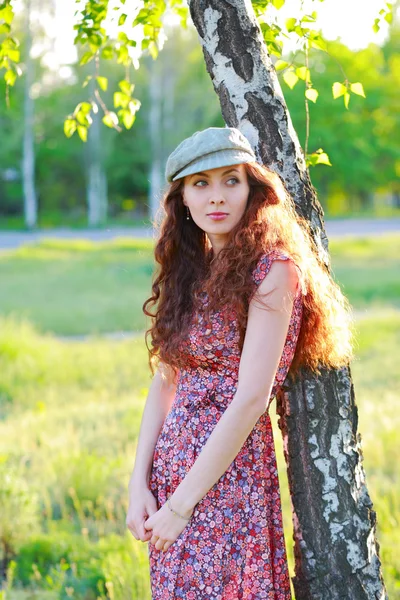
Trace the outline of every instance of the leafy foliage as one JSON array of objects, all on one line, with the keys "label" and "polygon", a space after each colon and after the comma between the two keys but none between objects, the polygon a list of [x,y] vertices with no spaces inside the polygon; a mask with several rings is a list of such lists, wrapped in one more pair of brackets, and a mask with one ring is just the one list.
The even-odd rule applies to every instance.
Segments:
[{"label": "leafy foliage", "polygon": [[[133,17],[131,7],[123,0],[119,0],[111,10],[109,0],[87,0],[78,13],[78,19],[74,27],[76,31],[75,43],[83,52],[80,57],[80,66],[94,62],[94,75],[89,75],[85,81],[85,87],[92,78],[94,85],[90,97],[78,104],[72,113],[67,116],[64,126],[65,135],[70,138],[76,131],[82,141],[87,141],[87,132],[93,121],[91,114],[102,110],[104,114],[102,121],[108,127],[121,131],[121,123],[126,130],[133,127],[141,102],[132,96],[134,87],[130,79],[130,70],[132,65],[139,69],[139,57],[146,53],[156,60],[162,45],[159,38],[163,32],[165,13],[169,10],[180,17],[182,26],[187,27],[188,9],[184,0],[144,0],[142,6]],[[273,56],[281,58],[286,40],[294,36],[302,50],[316,49],[327,52],[327,44],[320,31],[314,28],[318,12],[305,13],[300,17],[287,17],[284,28],[270,17],[270,9],[280,10],[285,4],[285,0],[253,0],[253,4],[268,51]],[[12,86],[21,72],[18,63],[20,59],[17,40],[10,35],[14,15],[12,7],[13,0],[6,0],[0,4],[0,34],[7,35],[0,45],[0,69],[5,69],[5,82]],[[115,91],[113,109],[109,108],[100,95],[107,90],[108,80],[101,72],[101,60],[114,60],[126,68],[126,78],[118,83],[121,91]],[[282,78],[291,90],[301,77],[297,71],[307,67],[301,64],[294,70],[290,65]],[[374,31],[379,30],[381,19],[392,22],[393,12],[393,3],[386,3],[374,22]],[[306,79],[305,101],[316,102],[319,94],[317,90],[313,90],[309,75]],[[345,107],[349,106],[350,92],[364,94],[356,90],[360,83],[345,83],[346,90],[343,94]],[[116,39],[111,39],[104,24],[107,19],[117,23],[118,33]],[[126,88],[121,90],[121,83]]]}]

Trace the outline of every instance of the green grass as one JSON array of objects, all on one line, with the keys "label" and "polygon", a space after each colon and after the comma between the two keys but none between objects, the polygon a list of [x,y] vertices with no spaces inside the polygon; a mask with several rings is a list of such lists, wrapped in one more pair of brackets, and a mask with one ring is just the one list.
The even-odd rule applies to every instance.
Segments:
[{"label": "green grass", "polygon": [[[67,587],[77,600],[96,600],[94,582],[113,583],[115,600],[149,600],[147,547],[126,532],[127,484],[133,464],[141,415],[151,379],[142,331],[130,339],[112,340],[96,335],[84,342],[60,340],[52,334],[84,333],[141,328],[140,305],[149,292],[152,262],[151,241],[122,240],[99,245],[84,242],[50,242],[6,253],[0,256],[0,275],[4,292],[0,299],[0,503],[0,535],[8,535],[17,552],[15,583],[6,600],[66,600]],[[359,427],[363,440],[364,463],[369,491],[378,515],[378,531],[384,575],[391,600],[400,600],[400,561],[398,553],[400,542],[400,481],[397,464],[400,456],[398,395],[400,376],[398,367],[400,334],[399,295],[393,282],[398,280],[400,236],[361,240],[351,239],[330,244],[335,275],[346,283],[350,299],[363,314],[357,321],[357,357],[351,364],[359,413]],[[274,422],[287,543],[292,570],[291,514],[280,433]],[[101,600],[108,598],[104,589],[96,592]],[[132,310],[127,320],[124,310]],[[137,327],[128,327],[131,319]]]},{"label": "green grass", "polygon": [[22,316],[31,321],[42,331],[50,331],[66,335],[93,333],[121,330],[143,330],[146,324],[142,309],[143,302],[150,294],[150,280],[153,269],[152,240],[141,240],[119,239],[118,242],[99,244],[87,241],[63,241],[49,240],[33,246],[24,246],[19,249],[0,253],[0,279],[2,283],[2,292],[0,300],[0,314]]},{"label": "green grass", "polygon": [[[22,247],[17,250],[0,252],[0,279],[2,283],[2,293],[0,297],[0,314],[22,316],[31,321],[41,332],[54,332],[61,335],[71,335],[126,330],[142,330],[147,326],[141,307],[151,292],[151,275],[153,271],[152,240],[119,239],[111,242],[95,243],[83,240],[73,241],[48,240],[36,245]],[[330,243],[333,272],[354,307],[359,310],[374,309],[400,308],[400,279],[397,275],[400,269],[400,235],[393,235],[382,237],[339,240]]]},{"label": "green grass", "polygon": [[[118,342],[94,338],[87,342],[64,342],[49,336],[42,336],[28,324],[6,319],[0,323],[0,368],[2,375],[0,398],[3,414],[0,423],[0,488],[10,489],[10,496],[0,496],[5,514],[0,516],[0,531],[2,538],[12,537],[12,544],[19,548],[17,582],[29,582],[35,598],[41,599],[41,591],[50,588],[56,589],[62,573],[54,576],[62,556],[79,570],[75,581],[69,585],[82,591],[73,597],[89,598],[83,588],[91,590],[91,574],[87,572],[91,564],[94,575],[120,581],[124,576],[126,588],[116,599],[150,599],[147,558],[147,546],[134,540],[126,530],[127,486],[134,459],[141,415],[151,378],[146,364],[147,354],[141,337]],[[18,501],[21,480],[29,487],[29,507],[33,503],[39,519],[22,529],[27,503]],[[47,554],[51,546],[46,567],[35,573],[31,567]],[[4,534],[10,521],[15,521],[12,534]],[[6,479],[8,471],[13,473],[11,483]],[[122,564],[125,573],[118,574]]]},{"label": "green grass", "polygon": [[[52,212],[48,211],[44,214],[39,214],[37,229],[44,229],[67,228],[77,230],[88,229],[89,226],[86,212],[84,210],[77,213],[69,213]],[[91,229],[105,229],[111,227],[147,227],[152,225],[149,216],[133,216],[128,213],[121,213],[120,215],[108,218],[106,223]],[[0,214],[0,220],[1,230],[6,231],[25,231],[29,230],[25,223],[23,215],[4,216]],[[396,213],[390,214],[386,216],[396,216]]]},{"label": "green grass", "polygon": [[385,309],[389,307],[400,308],[400,235],[396,234],[367,238],[352,238],[344,240],[335,240],[330,242],[330,250],[334,275],[352,304],[355,308],[360,310]]}]

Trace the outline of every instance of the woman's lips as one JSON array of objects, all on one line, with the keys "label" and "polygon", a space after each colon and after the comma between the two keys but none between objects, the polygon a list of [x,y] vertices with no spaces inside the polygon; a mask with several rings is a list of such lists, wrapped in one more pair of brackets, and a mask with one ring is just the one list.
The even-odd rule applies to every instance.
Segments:
[{"label": "woman's lips", "polygon": [[221,220],[225,219],[228,215],[227,213],[212,213],[207,215],[214,220]]}]

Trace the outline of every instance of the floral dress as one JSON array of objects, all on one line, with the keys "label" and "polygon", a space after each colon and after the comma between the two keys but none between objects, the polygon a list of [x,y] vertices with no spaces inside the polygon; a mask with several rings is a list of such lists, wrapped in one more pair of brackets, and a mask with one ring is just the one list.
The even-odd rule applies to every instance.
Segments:
[{"label": "floral dress", "polygon": [[[190,520],[179,536],[166,552],[158,551],[153,544],[148,543],[151,588],[153,600],[290,600],[291,596],[282,520],[279,483],[270,417],[267,409],[259,419],[239,452],[226,471],[195,507]],[[185,367],[179,371],[175,398],[161,430],[155,447],[149,486],[160,508],[174,491],[191,467],[235,393],[240,360],[239,331],[233,307],[227,306],[228,318],[225,322],[220,311],[211,312],[211,323],[206,329],[199,309],[181,349],[185,356]],[[298,285],[287,336],[270,397],[271,401],[286,378],[294,353],[302,317],[302,286]],[[261,256],[253,272],[253,280],[257,285],[264,279],[274,259],[287,260],[292,257],[274,250]]]}]

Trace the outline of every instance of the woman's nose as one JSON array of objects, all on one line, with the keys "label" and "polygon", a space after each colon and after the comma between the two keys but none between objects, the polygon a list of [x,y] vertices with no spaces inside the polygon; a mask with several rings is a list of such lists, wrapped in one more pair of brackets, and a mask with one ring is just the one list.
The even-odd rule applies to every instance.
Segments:
[{"label": "woman's nose", "polygon": [[210,194],[209,198],[211,202],[218,203],[225,202],[225,198],[222,190],[220,186],[215,186],[211,188],[210,189]]}]

